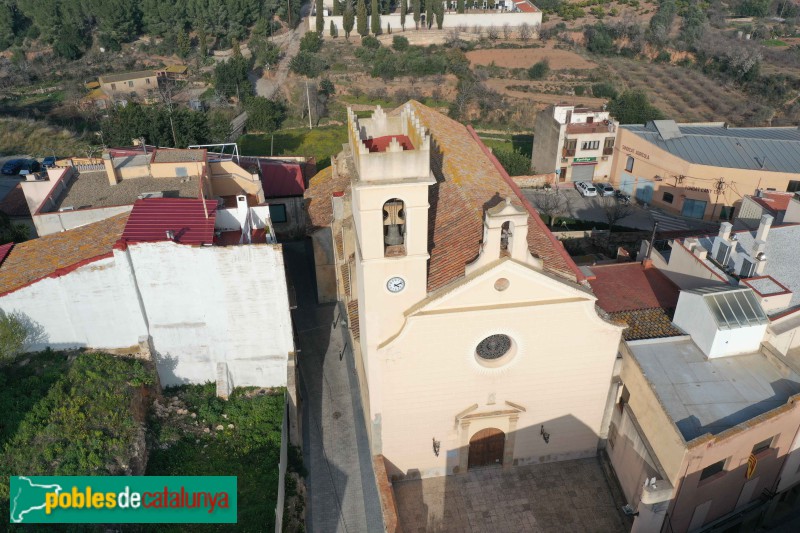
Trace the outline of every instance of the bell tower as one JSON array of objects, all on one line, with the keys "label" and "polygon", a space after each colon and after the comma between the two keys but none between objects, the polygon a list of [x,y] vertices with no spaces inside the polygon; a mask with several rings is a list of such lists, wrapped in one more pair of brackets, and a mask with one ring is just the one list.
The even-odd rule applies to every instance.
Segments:
[{"label": "bell tower", "polygon": [[352,203],[355,231],[361,344],[366,366],[370,355],[380,344],[399,331],[404,321],[404,312],[427,296],[428,226],[428,189],[435,181],[430,169],[430,155],[431,139],[417,118],[410,104],[406,104],[398,115],[389,116],[379,106],[369,119],[360,119],[348,109],[348,126],[349,146],[352,157]]}]

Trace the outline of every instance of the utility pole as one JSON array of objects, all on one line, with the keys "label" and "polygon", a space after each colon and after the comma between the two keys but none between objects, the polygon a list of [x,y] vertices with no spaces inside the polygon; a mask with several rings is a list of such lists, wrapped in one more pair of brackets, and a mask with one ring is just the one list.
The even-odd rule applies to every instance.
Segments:
[{"label": "utility pole", "polygon": [[271,145],[270,154],[271,158],[273,156],[274,140],[274,132],[271,136]]},{"label": "utility pole", "polygon": [[287,11],[288,25],[291,30],[291,11],[290,0],[287,0]]},{"label": "utility pole", "polygon": [[715,189],[716,195],[715,202],[712,208],[712,211],[709,219],[713,221],[716,209],[718,202],[719,196],[724,189],[725,186],[724,177],[721,177],[715,184]]},{"label": "utility pole", "polygon": [[645,260],[649,260],[651,258],[651,254],[654,246],[654,243],[658,226],[658,221],[654,222],[653,230],[645,259]]},{"label": "utility pole", "polygon": [[310,99],[308,83],[306,80],[307,103],[308,107],[309,125],[309,129],[313,129],[312,123],[311,112]]}]

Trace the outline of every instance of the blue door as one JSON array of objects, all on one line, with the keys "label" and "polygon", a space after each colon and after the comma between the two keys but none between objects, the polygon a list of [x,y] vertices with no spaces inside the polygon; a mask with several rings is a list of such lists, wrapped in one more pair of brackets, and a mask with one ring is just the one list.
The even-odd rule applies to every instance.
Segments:
[{"label": "blue door", "polygon": [[682,207],[682,215],[686,217],[694,218],[699,219],[703,219],[705,211],[707,206],[707,202],[702,200],[685,199]]},{"label": "blue door", "polygon": [[621,176],[620,186],[620,190],[629,195],[633,195],[636,178],[629,174],[623,172]]},{"label": "blue door", "polygon": [[651,203],[653,195],[654,189],[654,184],[651,180],[639,179],[636,189],[636,198],[640,201],[646,203]]}]

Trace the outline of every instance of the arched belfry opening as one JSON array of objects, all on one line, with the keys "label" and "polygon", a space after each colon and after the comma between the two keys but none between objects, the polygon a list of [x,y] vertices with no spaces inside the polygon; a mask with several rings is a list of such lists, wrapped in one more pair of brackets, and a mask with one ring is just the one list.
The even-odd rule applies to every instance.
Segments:
[{"label": "arched belfry opening", "polygon": [[510,221],[507,221],[502,224],[501,229],[500,252],[500,257],[510,256],[513,243],[514,224]]},{"label": "arched belfry opening", "polygon": [[386,257],[401,256],[406,254],[405,244],[406,232],[405,206],[403,201],[394,197],[383,204],[383,224],[384,246],[384,254]]}]

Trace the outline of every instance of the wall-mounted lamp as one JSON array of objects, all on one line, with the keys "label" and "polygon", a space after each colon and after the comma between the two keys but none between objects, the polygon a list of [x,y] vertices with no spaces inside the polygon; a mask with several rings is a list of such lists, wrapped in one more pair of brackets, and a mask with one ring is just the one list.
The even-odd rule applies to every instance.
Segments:
[{"label": "wall-mounted lamp", "polygon": [[441,442],[435,439],[435,436],[432,440],[433,451],[436,457],[440,456],[439,455]]},{"label": "wall-mounted lamp", "polygon": [[549,433],[544,430],[544,426],[542,424],[541,427],[540,433],[543,439],[546,443],[549,443],[550,435]]}]

